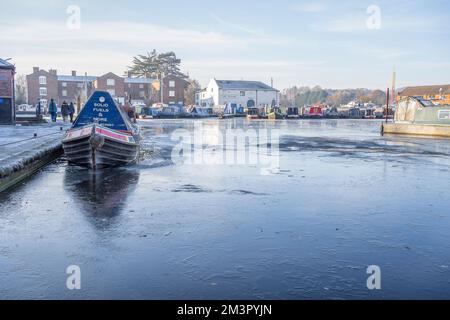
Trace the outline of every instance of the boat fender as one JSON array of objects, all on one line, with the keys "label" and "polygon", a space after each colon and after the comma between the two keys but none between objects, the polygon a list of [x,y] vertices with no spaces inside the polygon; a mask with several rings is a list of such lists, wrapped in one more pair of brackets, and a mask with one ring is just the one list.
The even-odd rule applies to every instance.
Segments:
[{"label": "boat fender", "polygon": [[91,147],[95,150],[96,150],[102,147],[104,143],[104,137],[103,137],[99,135],[93,135],[90,140]]}]

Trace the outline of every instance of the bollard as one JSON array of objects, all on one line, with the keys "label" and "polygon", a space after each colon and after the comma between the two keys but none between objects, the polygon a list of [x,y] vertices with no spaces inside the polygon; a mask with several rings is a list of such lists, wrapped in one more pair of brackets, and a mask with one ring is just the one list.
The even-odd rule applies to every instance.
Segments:
[{"label": "bollard", "polygon": [[37,136],[37,133],[34,133],[34,138],[38,137]]},{"label": "bollard", "polygon": [[60,130],[61,131],[63,131],[63,127],[61,125]]}]

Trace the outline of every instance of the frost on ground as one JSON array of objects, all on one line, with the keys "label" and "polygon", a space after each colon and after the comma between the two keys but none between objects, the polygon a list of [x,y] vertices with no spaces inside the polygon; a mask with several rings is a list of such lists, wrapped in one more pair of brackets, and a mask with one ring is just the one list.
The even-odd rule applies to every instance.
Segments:
[{"label": "frost on ground", "polygon": [[4,178],[12,173],[23,169],[26,165],[31,163],[45,155],[54,151],[61,147],[61,142],[64,132],[69,128],[67,124],[55,123],[57,124],[45,124],[37,126],[0,126],[0,178]]}]

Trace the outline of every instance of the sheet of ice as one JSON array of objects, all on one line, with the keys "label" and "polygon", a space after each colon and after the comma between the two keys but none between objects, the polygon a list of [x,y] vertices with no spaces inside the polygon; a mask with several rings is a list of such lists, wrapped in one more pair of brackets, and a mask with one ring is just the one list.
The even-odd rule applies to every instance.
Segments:
[{"label": "sheet of ice", "polygon": [[[204,165],[172,164],[170,155],[173,146],[172,133],[179,128],[193,131],[195,122],[188,120],[143,121],[145,160],[136,166],[94,173],[75,167],[70,167],[62,160],[48,167],[13,192],[0,194],[0,298],[44,298],[67,299],[109,298],[194,299],[327,299],[367,298],[371,299],[450,298],[450,216],[448,191],[449,179],[450,140],[379,136],[379,122],[355,121],[311,121],[247,122],[243,120],[201,120],[211,132],[218,128],[280,128],[280,166],[277,174],[265,175],[254,165]],[[77,264],[82,269],[82,291],[66,290],[66,267]],[[382,269],[382,291],[368,291],[366,268],[376,264]],[[217,152],[213,139],[209,139],[209,153]]]}]

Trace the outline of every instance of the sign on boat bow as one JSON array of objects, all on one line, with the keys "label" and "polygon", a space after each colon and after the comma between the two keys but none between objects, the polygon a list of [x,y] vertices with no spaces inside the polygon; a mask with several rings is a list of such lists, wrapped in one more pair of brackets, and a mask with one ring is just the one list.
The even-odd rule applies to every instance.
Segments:
[{"label": "sign on boat bow", "polygon": [[139,127],[132,124],[128,117],[116,104],[108,92],[96,91],[91,96],[75,121],[72,127],[66,134],[63,140],[63,146],[65,154],[69,163],[87,167],[93,169],[126,165],[137,161],[139,154]]}]

